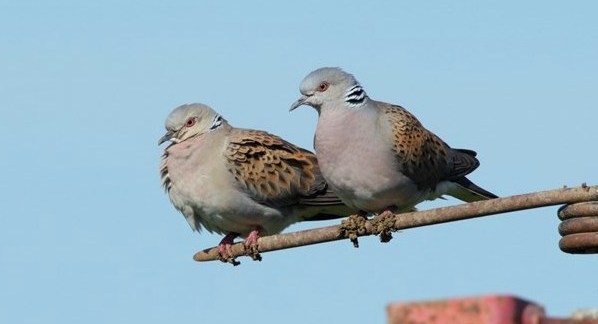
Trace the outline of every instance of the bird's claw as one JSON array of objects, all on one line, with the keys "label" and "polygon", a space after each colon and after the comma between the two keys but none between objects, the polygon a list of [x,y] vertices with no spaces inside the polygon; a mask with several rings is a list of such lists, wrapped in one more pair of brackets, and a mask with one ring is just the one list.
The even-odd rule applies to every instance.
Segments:
[{"label": "bird's claw", "polygon": [[236,266],[240,264],[232,254],[230,251],[232,245],[228,244],[221,244],[219,247],[219,259],[221,262],[233,264],[231,265]]},{"label": "bird's claw", "polygon": [[223,256],[221,254],[219,259],[221,262],[228,263],[232,264],[233,266],[237,266],[241,263],[240,262],[236,260],[236,258],[230,255],[228,256]]},{"label": "bird's claw", "polygon": [[231,251],[231,248],[234,243],[234,239],[239,235],[236,233],[228,233],[222,240],[218,245],[219,259],[221,262],[233,264],[231,265],[236,266],[240,264],[233,255]]},{"label": "bird's claw", "polygon": [[395,223],[395,218],[392,212],[388,210],[386,210],[374,218],[370,223],[374,229],[373,233],[379,236],[381,242],[385,243],[389,242],[392,238],[392,232],[396,232],[398,230],[394,227]]},{"label": "bird's claw", "polygon": [[245,254],[252,258],[252,260],[257,261],[262,261],[262,258],[259,252],[259,249],[258,240],[260,236],[260,232],[259,228],[258,228],[249,233],[244,243],[245,253]]},{"label": "bird's claw", "polygon": [[252,260],[257,261],[262,261],[262,258],[259,252],[259,247],[257,243],[257,242],[253,243],[246,243],[244,244],[245,250],[245,254],[252,258]]},{"label": "bird's claw", "polygon": [[366,224],[366,219],[365,215],[360,214],[356,215],[351,215],[346,219],[341,222],[340,228],[340,235],[349,238],[355,248],[359,248],[358,236],[365,234],[367,230],[365,226]]}]

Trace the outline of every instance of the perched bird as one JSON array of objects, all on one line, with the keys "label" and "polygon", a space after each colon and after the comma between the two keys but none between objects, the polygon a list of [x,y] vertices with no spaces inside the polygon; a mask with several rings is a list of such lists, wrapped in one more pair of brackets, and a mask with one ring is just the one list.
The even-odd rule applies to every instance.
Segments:
[{"label": "perched bird", "polygon": [[338,68],[325,67],[315,70],[305,77],[300,85],[301,97],[291,106],[290,111],[302,105],[309,105],[316,109],[319,115],[314,144],[322,174],[333,191],[350,207],[364,212],[388,214],[411,210],[420,202],[434,199],[446,194],[467,202],[490,199],[497,196],[477,186],[465,177],[479,166],[475,151],[451,148],[437,136],[422,126],[416,117],[401,106],[377,101],[369,98],[354,76]]},{"label": "perched bird", "polygon": [[172,111],[165,122],[166,133],[159,141],[159,145],[167,141],[173,142],[165,150],[161,160],[160,169],[161,181],[175,207],[180,210],[193,230],[199,231],[204,227],[207,231],[226,235],[219,245],[220,255],[225,258],[236,236],[246,237],[246,246],[254,248],[260,235],[278,233],[295,222],[306,220],[318,220],[349,216],[353,211],[343,204],[339,198],[330,191],[320,172],[315,155],[276,136],[263,131],[233,128],[222,116],[206,105],[200,104],[189,104],[178,107]]}]

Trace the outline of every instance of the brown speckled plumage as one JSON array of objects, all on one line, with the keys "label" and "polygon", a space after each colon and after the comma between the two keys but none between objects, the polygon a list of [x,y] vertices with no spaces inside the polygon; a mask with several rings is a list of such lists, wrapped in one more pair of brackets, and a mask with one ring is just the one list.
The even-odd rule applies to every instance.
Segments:
[{"label": "brown speckled plumage", "polygon": [[416,117],[401,106],[381,103],[376,103],[383,106],[384,115],[391,124],[393,137],[393,147],[404,174],[410,178],[421,188],[433,188],[441,181],[450,180],[464,176],[472,172],[479,166],[479,161],[475,158],[476,152],[468,150],[456,150],[452,149],[436,135],[425,128]]},{"label": "brown speckled plumage", "polygon": [[181,211],[192,228],[198,231],[202,229],[226,235],[221,244],[229,244],[234,236],[250,237],[252,242],[261,234],[275,234],[297,221],[338,218],[349,215],[355,211],[343,204],[339,198],[330,191],[320,172],[314,154],[298,147],[276,136],[263,131],[234,128],[223,118],[208,106],[201,104],[190,104],[177,107],[166,120],[166,134],[158,142],[172,141],[163,154],[159,169],[162,184],[175,207]]},{"label": "brown speckled plumage", "polygon": [[326,189],[326,184],[317,166],[317,161],[314,154],[298,147],[276,136],[263,131],[253,130],[236,129],[231,132],[228,146],[224,153],[229,163],[229,170],[242,187],[248,190],[254,199],[265,204],[278,207],[297,203],[301,199],[308,199],[318,193],[324,193]]},{"label": "brown speckled plumage", "polygon": [[446,194],[468,202],[495,198],[495,195],[475,185],[465,177],[479,166],[475,151],[451,148],[437,136],[425,128],[416,117],[400,106],[378,101],[370,98],[355,77],[339,68],[323,67],[308,74],[300,84],[301,97],[291,105],[291,110],[303,105],[313,106],[318,112],[318,124],[316,128],[315,146],[321,171],[328,184],[347,205],[368,212],[412,210],[415,205],[424,200],[433,200]]}]

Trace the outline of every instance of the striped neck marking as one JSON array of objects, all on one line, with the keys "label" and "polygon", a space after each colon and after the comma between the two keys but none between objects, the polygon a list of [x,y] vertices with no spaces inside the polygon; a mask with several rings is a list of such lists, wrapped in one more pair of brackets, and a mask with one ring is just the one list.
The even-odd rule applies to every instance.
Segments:
[{"label": "striped neck marking", "polygon": [[362,105],[365,101],[367,97],[367,95],[359,83],[358,83],[349,89],[345,95],[345,102],[351,107],[357,107]]}]

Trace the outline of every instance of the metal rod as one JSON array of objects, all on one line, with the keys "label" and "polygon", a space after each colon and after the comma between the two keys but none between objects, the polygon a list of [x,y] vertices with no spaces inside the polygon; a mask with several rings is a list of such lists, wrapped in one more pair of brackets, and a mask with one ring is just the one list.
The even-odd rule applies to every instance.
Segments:
[{"label": "metal rod", "polygon": [[[598,186],[588,186],[584,184],[582,186],[573,188],[565,188],[519,195],[440,208],[394,215],[394,229],[398,230],[456,221],[510,212],[541,207],[598,200]],[[340,231],[339,225],[263,237],[258,240],[259,252],[267,252],[339,240],[347,238]],[[206,261],[219,260],[220,257],[217,246],[197,252],[194,256],[195,261]],[[231,248],[230,252],[233,257],[246,255],[243,243],[236,243]],[[357,236],[368,236],[376,232],[370,221],[366,221],[365,227],[366,231]]]}]

